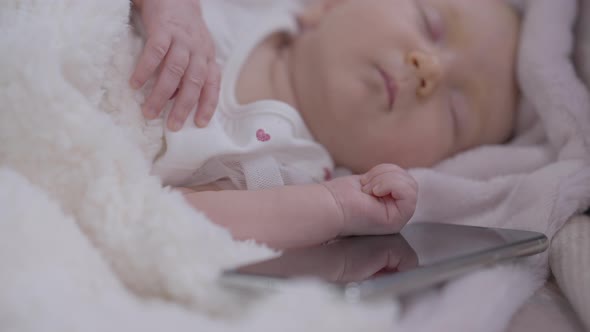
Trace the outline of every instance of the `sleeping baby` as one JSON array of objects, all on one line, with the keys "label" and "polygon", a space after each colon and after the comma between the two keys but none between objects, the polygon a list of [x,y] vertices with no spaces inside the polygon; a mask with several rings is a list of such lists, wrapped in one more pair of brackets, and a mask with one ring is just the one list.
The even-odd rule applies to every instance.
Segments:
[{"label": "sleeping baby", "polygon": [[[281,1],[187,1],[135,1],[146,29],[148,43],[132,80],[134,87],[141,87],[159,64],[160,70],[154,89],[144,105],[144,115],[157,118],[167,99],[172,99],[163,114],[168,119],[164,137],[164,147],[154,162],[153,171],[165,184],[180,188],[189,202],[240,239],[252,239],[280,248],[317,244],[340,236],[397,233],[410,219],[416,207],[418,184],[404,169],[431,166],[459,152],[482,145],[503,143],[510,138],[513,129],[518,91],[514,77],[515,56],[519,32],[518,17],[506,3],[495,0],[316,0],[303,6]],[[184,39],[171,37],[156,57],[150,54],[158,34],[158,26],[173,22],[180,34],[201,33],[200,12],[215,44],[215,66],[209,66],[208,79],[188,77],[200,59],[174,45]],[[355,174],[332,178],[335,166],[350,170]],[[176,13],[165,21],[156,13]],[[221,72],[221,84],[215,84],[216,68]],[[200,88],[191,91],[187,87],[192,84]],[[183,122],[189,114],[195,121]],[[162,88],[171,81],[174,88]]]}]

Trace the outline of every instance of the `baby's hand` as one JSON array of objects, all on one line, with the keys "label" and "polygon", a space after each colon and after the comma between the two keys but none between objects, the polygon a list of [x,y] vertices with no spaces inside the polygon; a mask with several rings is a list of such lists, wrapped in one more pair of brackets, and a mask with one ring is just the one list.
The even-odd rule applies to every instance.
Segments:
[{"label": "baby's hand", "polygon": [[141,88],[158,69],[159,73],[155,85],[142,108],[145,118],[152,119],[158,117],[169,99],[176,97],[166,125],[172,130],[179,130],[195,106],[199,106],[194,119],[196,125],[200,127],[206,126],[214,113],[218,100],[220,84],[220,73],[215,60],[213,43],[201,15],[199,0],[176,0],[172,1],[152,0],[133,0],[134,4],[139,8],[147,35],[147,41],[131,79],[132,88]]},{"label": "baby's hand", "polygon": [[335,179],[324,184],[330,190],[342,212],[343,226],[341,235],[376,235],[398,233],[413,215],[416,207],[418,188],[417,182],[404,170],[397,166],[389,164],[382,164],[372,169],[362,176],[349,176]]}]

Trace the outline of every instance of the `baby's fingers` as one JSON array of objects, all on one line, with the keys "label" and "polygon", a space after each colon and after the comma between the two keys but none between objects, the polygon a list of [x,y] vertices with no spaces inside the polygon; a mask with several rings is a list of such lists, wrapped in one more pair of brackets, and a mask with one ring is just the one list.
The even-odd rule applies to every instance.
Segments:
[{"label": "baby's fingers", "polygon": [[381,174],[375,177],[368,183],[362,189],[365,193],[379,197],[390,195],[395,199],[398,200],[417,195],[417,185],[414,180],[414,179],[405,173],[394,173],[390,172]]},{"label": "baby's fingers", "polygon": [[414,213],[417,203],[417,185],[414,184],[412,179],[407,177],[385,177],[377,182],[372,189],[372,196],[381,197],[385,199],[386,205],[389,210],[388,216],[394,216],[399,215],[404,222],[408,221]]},{"label": "baby's fingers", "polygon": [[384,197],[390,195],[393,199],[397,200],[401,200],[409,198],[416,196],[417,192],[409,182],[403,179],[396,179],[388,178],[376,184],[372,189],[371,194],[377,197]]},{"label": "baby's fingers", "polygon": [[396,165],[392,164],[381,164],[375,167],[374,167],[369,171],[362,176],[361,177],[361,184],[364,185],[368,184],[376,178],[384,174],[389,173],[399,173],[406,174],[406,171],[402,168]]},{"label": "baby's fingers", "polygon": [[167,54],[172,41],[171,36],[166,34],[157,34],[148,39],[130,80],[132,88],[137,89],[143,86],[145,83],[154,73]]}]

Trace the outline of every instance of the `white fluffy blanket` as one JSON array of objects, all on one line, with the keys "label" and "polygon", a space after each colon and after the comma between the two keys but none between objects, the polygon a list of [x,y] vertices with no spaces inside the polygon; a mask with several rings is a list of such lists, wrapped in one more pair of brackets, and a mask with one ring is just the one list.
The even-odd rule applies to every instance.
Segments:
[{"label": "white fluffy blanket", "polygon": [[[0,2],[0,192],[0,331],[237,331],[501,331],[518,308],[544,280],[546,256],[520,264],[480,271],[416,296],[405,303],[404,316],[399,314],[396,300],[370,304],[347,303],[317,284],[295,284],[283,293],[263,298],[244,297],[217,286],[216,279],[222,268],[272,255],[270,251],[253,243],[234,242],[228,233],[186,205],[180,195],[161,187],[158,180],[149,176],[149,157],[156,149],[149,138],[161,134],[160,123],[143,124],[139,109],[143,94],[131,91],[126,83],[141,42],[128,31],[128,1],[114,0],[9,0]],[[568,58],[573,44],[570,29],[576,10],[575,0],[534,0],[526,13],[518,71],[524,95],[518,137],[511,145],[483,147],[456,157],[431,170],[414,170],[421,187],[419,206],[413,222],[428,221],[476,224],[534,229],[552,235],[568,218],[590,203],[590,167],[587,161],[590,131],[590,101]]]}]

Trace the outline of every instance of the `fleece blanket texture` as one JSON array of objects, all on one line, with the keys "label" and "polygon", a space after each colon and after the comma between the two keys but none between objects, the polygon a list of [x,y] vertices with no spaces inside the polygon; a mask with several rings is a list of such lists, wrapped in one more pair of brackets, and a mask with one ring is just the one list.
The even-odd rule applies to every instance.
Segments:
[{"label": "fleece blanket texture", "polygon": [[[553,238],[550,250],[550,267],[556,281],[584,324],[587,330],[590,330],[590,214],[574,216]],[[578,16],[576,49],[574,55],[581,74],[587,85],[590,84],[590,1],[586,0],[580,3],[581,7]]]},{"label": "fleece blanket texture", "polygon": [[[295,283],[284,292],[262,297],[233,292],[218,285],[217,278],[222,269],[276,254],[253,242],[235,242],[227,231],[211,223],[208,218],[188,206],[179,194],[161,186],[159,180],[149,175],[150,161],[159,148],[154,138],[161,136],[161,122],[144,123],[139,110],[145,91],[134,92],[126,85],[142,42],[129,28],[129,2],[117,0],[10,0],[0,2],[0,143],[0,331],[275,331],[502,331],[513,314],[544,281],[547,267],[546,254],[517,264],[480,270],[439,288],[425,291],[405,301],[402,316],[394,298],[376,303],[350,303],[316,283]],[[590,135],[590,98],[577,77],[569,56],[573,46],[572,26],[577,8],[576,0],[537,0],[519,2],[524,16],[518,71],[523,96],[517,137],[508,145],[482,147],[459,155],[432,169],[412,170],[420,185],[419,207],[412,222],[430,221],[531,229],[552,235],[566,220],[589,205],[590,198],[588,150]]]}]

